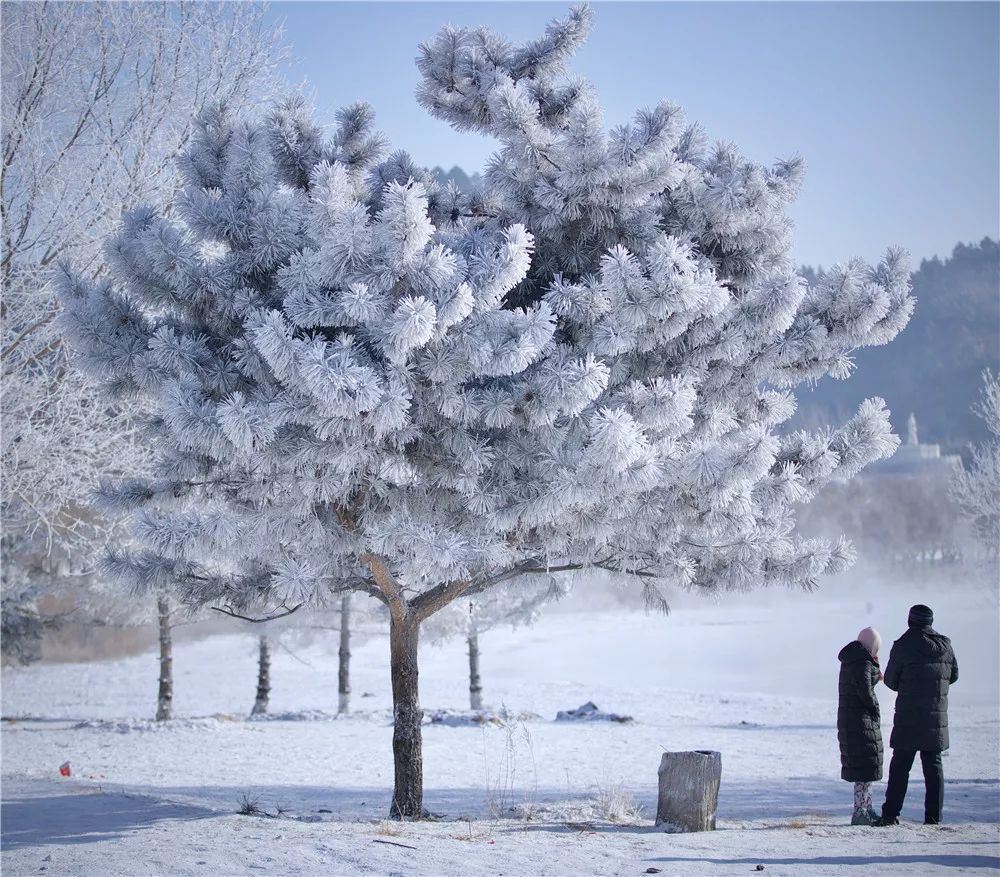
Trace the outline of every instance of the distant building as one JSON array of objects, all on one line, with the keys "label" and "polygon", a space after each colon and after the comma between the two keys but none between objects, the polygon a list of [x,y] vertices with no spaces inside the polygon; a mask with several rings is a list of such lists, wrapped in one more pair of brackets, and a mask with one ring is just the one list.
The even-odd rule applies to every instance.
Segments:
[{"label": "distant building", "polygon": [[923,444],[919,442],[917,425],[915,415],[910,413],[907,423],[907,437],[892,456],[874,465],[870,470],[872,474],[886,475],[934,477],[949,476],[956,471],[963,468],[960,455],[950,454],[942,455],[939,444]]}]

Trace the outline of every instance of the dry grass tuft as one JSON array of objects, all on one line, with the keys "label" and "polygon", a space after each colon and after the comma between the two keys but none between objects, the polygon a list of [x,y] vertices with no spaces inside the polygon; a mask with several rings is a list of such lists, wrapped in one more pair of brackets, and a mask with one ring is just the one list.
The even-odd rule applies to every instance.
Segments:
[{"label": "dry grass tuft", "polygon": [[611,823],[635,823],[643,820],[643,807],[636,802],[634,797],[621,783],[615,782],[599,784],[593,803],[596,816]]},{"label": "dry grass tuft", "polygon": [[403,835],[400,825],[396,822],[386,820],[380,823],[375,830],[376,834],[383,836],[397,837]]}]

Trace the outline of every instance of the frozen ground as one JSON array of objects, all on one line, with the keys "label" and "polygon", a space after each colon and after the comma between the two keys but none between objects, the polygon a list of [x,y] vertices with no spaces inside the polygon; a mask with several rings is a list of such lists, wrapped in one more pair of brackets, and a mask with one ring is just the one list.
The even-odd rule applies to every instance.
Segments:
[{"label": "frozen ground", "polygon": [[[150,721],[157,668],[152,655],[85,665],[45,665],[3,672],[3,874],[641,874],[654,867],[664,874],[740,874],[764,865],[766,874],[987,874],[1000,872],[1000,770],[997,596],[980,589],[910,592],[855,587],[816,594],[783,593],[731,599],[718,606],[688,600],[667,619],[617,609],[599,613],[563,606],[530,630],[492,632],[482,640],[487,701],[541,717],[483,728],[429,725],[424,728],[425,803],[442,821],[400,825],[384,822],[392,781],[386,639],[376,635],[354,649],[355,717],[336,720],[336,655],[320,646],[274,650],[272,712],[287,717],[264,722],[243,721],[254,696],[255,652],[252,638],[235,634],[178,646],[175,658],[177,720],[160,727]],[[840,780],[835,728],[836,652],[862,626],[874,622],[888,642],[901,632],[907,606],[918,598],[936,607],[939,628],[953,637],[963,676],[952,692],[952,748],[946,758],[946,826],[922,827],[922,782],[915,770],[901,828],[850,829],[850,786]],[[663,749],[719,748],[724,756],[718,832],[669,836],[653,828],[657,765]],[[422,648],[422,703],[427,708],[466,706],[464,645]],[[586,702],[636,717],[634,725],[554,723],[555,712]],[[274,818],[236,815],[244,795],[258,800]],[[75,777],[59,779],[58,765],[69,760]],[[883,712],[891,717],[892,693],[881,689]]]}]

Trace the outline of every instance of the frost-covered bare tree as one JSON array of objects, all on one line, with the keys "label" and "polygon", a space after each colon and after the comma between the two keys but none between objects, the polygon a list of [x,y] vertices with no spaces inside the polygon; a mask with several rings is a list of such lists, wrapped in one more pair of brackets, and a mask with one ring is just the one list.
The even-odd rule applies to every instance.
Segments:
[{"label": "frost-covered bare tree", "polygon": [[606,133],[592,86],[563,74],[590,26],[590,10],[579,7],[535,41],[516,47],[488,30],[447,29],[420,50],[421,102],[457,127],[491,135],[501,144],[477,194],[442,188],[402,152],[378,163],[382,146],[363,104],[345,110],[330,141],[296,104],[279,107],[263,121],[205,112],[184,158],[185,187],[171,206],[133,210],[109,245],[111,276],[63,275],[62,292],[80,363],[134,410],[157,457],[153,475],[105,486],[105,501],[134,513],[135,535],[145,549],[112,551],[106,570],[141,587],[171,587],[182,601],[278,615],[346,589],[365,592],[388,606],[394,707],[392,816],[417,819],[424,812],[417,646],[422,622],[444,607],[518,578],[595,566],[633,576],[655,604],[660,581],[706,591],[812,583],[850,562],[849,545],[796,538],[793,511],[835,476],[849,477],[896,447],[882,401],[870,400],[837,429],[783,435],[780,428],[794,410],[793,386],[826,374],[847,377],[853,349],[892,340],[912,309],[905,258],[894,250],[876,267],[852,260],[808,287],[793,268],[786,206],[797,190],[800,161],[761,167],[725,144],[711,148],[671,103],[639,112],[632,123]]},{"label": "frost-covered bare tree", "polygon": [[[121,409],[80,372],[67,367],[68,357],[56,320],[59,304],[50,278],[56,261],[69,258],[91,278],[106,272],[101,246],[125,208],[152,199],[167,199],[176,187],[175,156],[192,131],[192,113],[211,99],[244,109],[277,88],[276,67],[282,56],[281,40],[258,4],[24,2],[5,6],[2,25],[2,250],[0,266],[3,287],[0,374],[2,381],[2,506],[5,584],[16,569],[43,590],[84,579],[66,580],[50,573],[54,565],[77,575],[88,568],[111,523],[86,506],[96,478],[143,469],[143,450],[134,440],[129,419],[110,416]],[[172,689],[168,661],[161,661],[160,714],[169,714],[163,691]],[[160,603],[157,614],[162,623],[171,613]],[[169,630],[161,628],[161,648],[169,644]]]},{"label": "frost-covered bare tree", "polygon": [[986,560],[989,573],[995,583],[998,561],[1000,557],[1000,377],[987,370],[983,375],[983,384],[980,401],[973,409],[986,425],[990,439],[975,449],[969,468],[958,472],[952,482],[952,496],[971,526],[979,548]]},{"label": "frost-covered bare tree", "polygon": [[[2,24],[2,255],[2,342],[3,422],[2,455],[4,529],[7,534],[43,535],[43,548],[77,555],[90,547],[103,522],[82,508],[97,476],[134,470],[139,463],[125,420],[109,418],[109,405],[82,374],[67,367],[67,354],[55,321],[59,306],[50,279],[56,261],[69,257],[86,275],[99,276],[105,269],[100,246],[126,207],[169,196],[176,183],[174,156],[192,130],[192,113],[211,99],[244,108],[273,89],[281,54],[280,37],[266,21],[263,7],[254,4],[104,3],[25,2],[6,6]],[[17,564],[20,541],[5,560]]]}]

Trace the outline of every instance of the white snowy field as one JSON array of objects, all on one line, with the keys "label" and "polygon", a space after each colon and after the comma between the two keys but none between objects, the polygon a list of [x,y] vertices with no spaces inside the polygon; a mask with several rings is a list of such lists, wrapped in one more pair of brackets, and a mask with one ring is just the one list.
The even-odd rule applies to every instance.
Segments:
[{"label": "white snowy field", "polygon": [[[687,599],[667,618],[619,609],[580,612],[573,602],[548,614],[532,629],[493,631],[482,639],[486,700],[513,712],[538,714],[500,727],[424,726],[425,805],[441,820],[403,825],[386,822],[392,779],[387,640],[377,635],[354,647],[354,717],[332,719],[336,701],[336,654],[318,645],[291,651],[275,647],[270,721],[244,721],[255,687],[255,642],[247,633],[220,636],[175,647],[175,721],[158,726],[150,721],[158,667],[151,653],[113,662],[35,666],[4,671],[2,698],[2,868],[8,875],[271,874],[616,874],[740,874],[764,865],[765,875],[1000,873],[1000,695],[996,593],[974,588],[911,591],[830,585],[816,594],[782,592],[728,599],[717,605]],[[900,828],[850,828],[851,786],[841,781],[835,728],[837,652],[864,624],[875,623],[888,645],[905,627],[906,607],[914,601],[929,602],[956,649],[962,674],[951,698],[952,747],[946,757],[945,826],[922,826],[923,782],[915,768]],[[654,828],[657,767],[662,750],[719,749],[724,757],[718,832],[668,835]],[[422,647],[421,688],[424,709],[467,706],[464,642]],[[556,724],[555,713],[590,700],[606,710],[635,716],[635,724]],[[236,815],[243,795],[258,801],[273,817]],[[893,694],[882,687],[883,733],[888,742]],[[60,779],[57,767],[69,760],[74,776]]]}]

